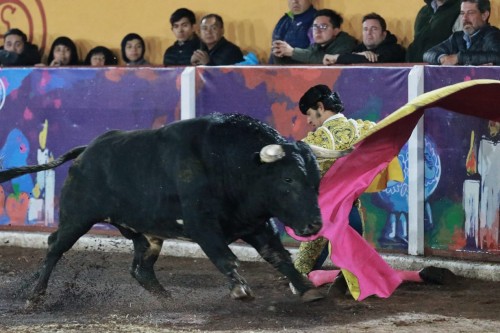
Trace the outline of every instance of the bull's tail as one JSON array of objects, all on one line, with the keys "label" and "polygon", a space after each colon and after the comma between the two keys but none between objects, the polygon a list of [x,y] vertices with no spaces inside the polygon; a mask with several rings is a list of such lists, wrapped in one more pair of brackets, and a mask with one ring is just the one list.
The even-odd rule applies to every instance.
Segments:
[{"label": "bull's tail", "polygon": [[67,152],[58,158],[48,163],[39,165],[26,166],[15,168],[8,169],[0,172],[0,183],[2,183],[16,177],[30,173],[38,172],[54,168],[70,160],[74,159],[80,155],[86,148],[86,146],[79,146]]}]

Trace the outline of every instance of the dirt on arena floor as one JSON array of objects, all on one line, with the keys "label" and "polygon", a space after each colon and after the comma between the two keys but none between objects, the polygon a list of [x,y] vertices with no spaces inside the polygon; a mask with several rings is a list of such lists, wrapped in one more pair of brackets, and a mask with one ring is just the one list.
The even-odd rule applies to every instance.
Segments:
[{"label": "dirt on arena floor", "polygon": [[132,254],[101,252],[69,251],[57,265],[50,280],[45,302],[34,310],[25,310],[25,302],[32,284],[29,279],[41,263],[45,250],[2,246],[0,250],[0,332],[245,332],[449,332],[500,332],[500,283],[459,278],[456,284],[446,286],[404,283],[388,300],[372,297],[358,303],[348,295],[334,297],[331,292],[322,302],[304,303],[290,292],[287,281],[267,263],[243,262],[240,271],[250,284],[256,296],[254,301],[245,302],[230,299],[227,281],[208,260],[161,256],[156,265],[158,279],[172,293],[170,298],[153,296],[142,288],[127,271],[132,259]]}]

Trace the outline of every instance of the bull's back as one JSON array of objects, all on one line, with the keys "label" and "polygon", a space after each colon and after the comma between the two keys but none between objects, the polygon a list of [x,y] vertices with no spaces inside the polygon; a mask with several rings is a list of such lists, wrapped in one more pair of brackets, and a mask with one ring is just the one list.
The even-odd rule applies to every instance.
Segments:
[{"label": "bull's back", "polygon": [[[176,170],[179,166],[176,162],[182,143],[181,135],[176,134],[167,129],[156,130],[122,131],[113,131],[95,139],[79,157],[71,167],[61,195],[61,208],[81,213],[95,219],[107,219],[113,217],[118,220],[123,220],[125,224],[131,224],[124,220],[143,220],[174,219],[178,212],[178,201],[175,183]],[[112,221],[119,223],[123,221]]]},{"label": "bull's back", "polygon": [[[119,131],[109,132],[95,139],[78,158],[72,166],[61,197],[61,209],[69,210],[88,215],[96,219],[114,218],[116,223],[131,224],[139,223],[143,226],[145,220],[151,226],[168,221],[173,224],[178,219],[182,219],[181,203],[183,194],[197,192],[199,184],[216,188],[211,194],[214,200],[224,201],[224,187],[217,187],[226,182],[227,177],[241,177],[241,168],[234,166],[239,165],[246,168],[250,164],[252,153],[258,151],[263,144],[276,143],[275,133],[263,127],[261,123],[248,117],[237,115],[217,115],[176,122],[157,130]],[[229,158],[237,160],[232,163]]]}]

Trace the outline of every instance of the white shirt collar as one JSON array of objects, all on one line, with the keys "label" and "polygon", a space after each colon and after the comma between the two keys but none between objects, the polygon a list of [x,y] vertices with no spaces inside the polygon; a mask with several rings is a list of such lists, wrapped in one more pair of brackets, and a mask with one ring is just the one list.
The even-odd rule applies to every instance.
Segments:
[{"label": "white shirt collar", "polygon": [[339,118],[345,118],[345,117],[342,113],[338,113],[336,114],[335,114],[325,120],[324,123],[329,122],[327,121],[333,120]]}]

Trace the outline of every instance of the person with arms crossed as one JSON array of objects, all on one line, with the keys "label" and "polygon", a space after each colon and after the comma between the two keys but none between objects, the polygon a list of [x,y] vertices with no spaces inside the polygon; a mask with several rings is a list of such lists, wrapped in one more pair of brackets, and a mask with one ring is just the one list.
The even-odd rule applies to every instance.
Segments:
[{"label": "person with arms crossed", "polygon": [[364,16],[362,20],[362,43],[355,47],[352,53],[332,55],[328,54],[323,58],[323,65],[344,64],[371,63],[400,63],[405,61],[405,49],[397,43],[397,37],[387,30],[386,20],[378,14],[371,13]]},{"label": "person with arms crossed", "polygon": [[500,30],[488,23],[491,10],[491,5],[489,0],[462,0],[460,16],[463,26],[463,31],[455,32],[445,41],[433,47],[424,54],[424,61],[436,65],[500,65]]}]

